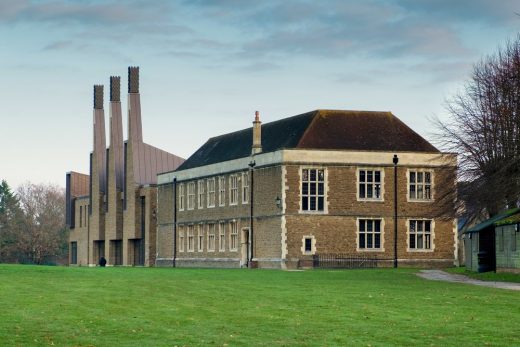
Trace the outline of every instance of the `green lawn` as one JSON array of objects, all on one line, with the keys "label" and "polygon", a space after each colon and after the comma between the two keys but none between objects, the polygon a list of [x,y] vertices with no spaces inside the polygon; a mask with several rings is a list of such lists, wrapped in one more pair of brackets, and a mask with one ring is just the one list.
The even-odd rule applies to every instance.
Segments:
[{"label": "green lawn", "polygon": [[520,283],[520,274],[514,273],[499,273],[491,272],[479,273],[471,271],[466,271],[466,267],[459,267],[453,268],[446,269],[446,271],[452,273],[465,275],[472,278],[485,281],[494,281],[509,282],[513,282]]},{"label": "green lawn", "polygon": [[398,269],[288,272],[261,270],[228,270],[137,268],[79,268],[0,265],[0,346],[52,345],[83,346],[198,346],[202,345],[327,346],[353,345],[357,346],[408,345],[464,346],[485,345],[518,345],[520,341],[520,292],[424,280],[415,276],[414,270]]}]

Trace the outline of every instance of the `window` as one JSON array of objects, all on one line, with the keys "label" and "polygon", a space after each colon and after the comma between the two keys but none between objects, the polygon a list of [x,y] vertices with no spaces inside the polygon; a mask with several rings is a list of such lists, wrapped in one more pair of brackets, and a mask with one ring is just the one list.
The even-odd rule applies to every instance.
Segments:
[{"label": "window", "polygon": [[178,203],[179,207],[179,211],[183,211],[184,209],[184,184],[182,183],[180,184],[179,185],[179,192],[178,190],[179,195],[179,199]]},{"label": "window", "polygon": [[305,238],[305,251],[307,252],[311,252],[312,248],[312,239],[310,238]]},{"label": "window", "polygon": [[198,209],[202,209],[204,206],[204,197],[205,193],[204,189],[205,187],[204,180],[199,180],[198,183]]},{"label": "window", "polygon": [[224,252],[225,250],[225,224],[222,222],[220,222],[219,225],[219,250],[220,252]]},{"label": "window", "polygon": [[187,196],[188,200],[187,207],[188,210],[193,210],[195,206],[195,182],[189,182],[187,188]]},{"label": "window", "polygon": [[71,247],[71,258],[70,263],[73,264],[77,264],[77,242],[72,242],[70,243]]},{"label": "window", "polygon": [[236,221],[232,221],[231,223],[230,221],[230,251],[237,251],[238,247],[238,232],[237,223]]},{"label": "window", "polygon": [[242,202],[243,204],[247,204],[249,200],[249,173],[247,172],[243,173],[242,174]]},{"label": "window", "polygon": [[79,227],[82,227],[83,211],[83,206],[80,206],[79,222]]},{"label": "window", "polygon": [[184,230],[183,226],[179,226],[179,248],[178,246],[179,252],[184,252]]},{"label": "window", "polygon": [[231,175],[230,178],[230,200],[229,204],[232,205],[236,205],[238,202],[238,176],[236,175]]},{"label": "window", "polygon": [[324,211],[325,197],[325,173],[324,169],[302,169],[301,184],[301,207],[302,211]]},{"label": "window", "polygon": [[221,176],[220,178],[219,176],[219,206],[224,206],[225,204],[225,198],[226,192],[225,181],[226,183],[225,177]]},{"label": "window", "polygon": [[194,225],[190,225],[188,226],[187,239],[188,243],[187,250],[189,252],[193,252],[194,250]]},{"label": "window", "polygon": [[363,169],[358,171],[358,198],[368,200],[382,200],[382,195],[381,191],[382,183],[382,174],[380,170],[367,170]]},{"label": "window", "polygon": [[358,219],[358,246],[360,250],[382,250],[381,243],[381,219]]},{"label": "window", "polygon": [[315,244],[315,240],[314,236],[310,235],[308,236],[304,236],[302,240],[302,246],[301,248],[302,254],[307,255],[311,255],[315,254],[316,249]]},{"label": "window", "polygon": [[432,232],[431,228],[432,224],[432,220],[409,220],[409,250],[432,250],[432,243],[431,238]]},{"label": "window", "polygon": [[207,180],[207,207],[215,207],[215,178],[211,178]]},{"label": "window", "polygon": [[208,242],[207,247],[209,252],[211,252],[215,251],[215,223],[214,225],[213,223],[208,225],[209,229],[208,234]]},{"label": "window", "polygon": [[198,241],[197,246],[198,252],[202,252],[203,250],[204,231],[204,226],[203,224],[199,224],[198,227]]},{"label": "window", "polygon": [[409,200],[431,200],[432,198],[431,185],[432,187],[432,173],[429,171],[409,171]]}]

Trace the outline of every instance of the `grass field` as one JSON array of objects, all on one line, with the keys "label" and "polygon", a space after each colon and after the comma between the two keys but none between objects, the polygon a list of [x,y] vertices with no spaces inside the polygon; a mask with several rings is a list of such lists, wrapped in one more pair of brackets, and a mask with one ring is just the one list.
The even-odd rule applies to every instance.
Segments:
[{"label": "grass field", "polygon": [[79,268],[0,265],[0,346],[52,345],[83,346],[192,346],[211,345],[228,346],[275,345],[322,346],[351,345],[359,346],[406,345],[462,346],[489,345],[520,345],[520,292],[424,280],[414,275],[415,270],[399,269],[288,272],[260,270],[228,270],[129,268]]},{"label": "grass field", "polygon": [[476,279],[486,281],[492,281],[511,282],[520,283],[520,274],[514,273],[498,273],[492,272],[478,273],[471,271],[466,271],[465,267],[459,267],[447,269],[448,272],[456,274],[460,274]]}]

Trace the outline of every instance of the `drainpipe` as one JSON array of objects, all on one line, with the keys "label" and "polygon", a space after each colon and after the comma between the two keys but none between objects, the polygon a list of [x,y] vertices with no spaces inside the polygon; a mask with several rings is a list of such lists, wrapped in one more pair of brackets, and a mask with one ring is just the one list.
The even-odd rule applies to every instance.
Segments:
[{"label": "drainpipe", "polygon": [[397,181],[397,165],[399,161],[398,156],[394,155],[393,159],[394,169],[394,254],[393,267],[396,268],[398,267],[398,263],[397,242],[397,226],[398,220],[397,222],[398,212],[398,203],[397,196],[398,198],[397,189],[398,188]]},{"label": "drainpipe", "polygon": [[251,267],[251,265],[253,257],[253,224],[254,208],[253,204],[254,200],[254,168],[256,164],[257,163],[253,160],[249,163],[250,169],[250,223],[250,237],[249,235],[250,241],[250,259],[248,259],[248,267]]},{"label": "drainpipe", "polygon": [[173,180],[173,201],[174,199],[173,208],[173,228],[174,233],[173,244],[173,258],[172,267],[175,267],[176,257],[176,250],[177,230],[177,193],[176,188],[177,184],[177,180],[175,177]]}]

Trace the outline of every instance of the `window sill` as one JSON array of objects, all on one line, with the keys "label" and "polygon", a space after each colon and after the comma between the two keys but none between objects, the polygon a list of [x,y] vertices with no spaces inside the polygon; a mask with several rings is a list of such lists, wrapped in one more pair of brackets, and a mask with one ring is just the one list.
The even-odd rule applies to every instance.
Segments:
[{"label": "window sill", "polygon": [[407,249],[407,252],[412,253],[430,253],[434,252],[434,249]]},{"label": "window sill", "polygon": [[384,199],[379,199],[363,198],[357,198],[357,201],[360,202],[384,202]]},{"label": "window sill", "polygon": [[413,203],[417,202],[418,203],[430,203],[436,201],[433,199],[409,199],[408,197],[407,202]]},{"label": "window sill", "polygon": [[328,214],[328,211],[310,211],[298,210],[299,214],[303,214],[316,215],[324,215]]},{"label": "window sill", "polygon": [[385,249],[381,248],[377,249],[363,249],[357,248],[356,251],[361,253],[365,252],[370,253],[378,253],[385,252]]}]

